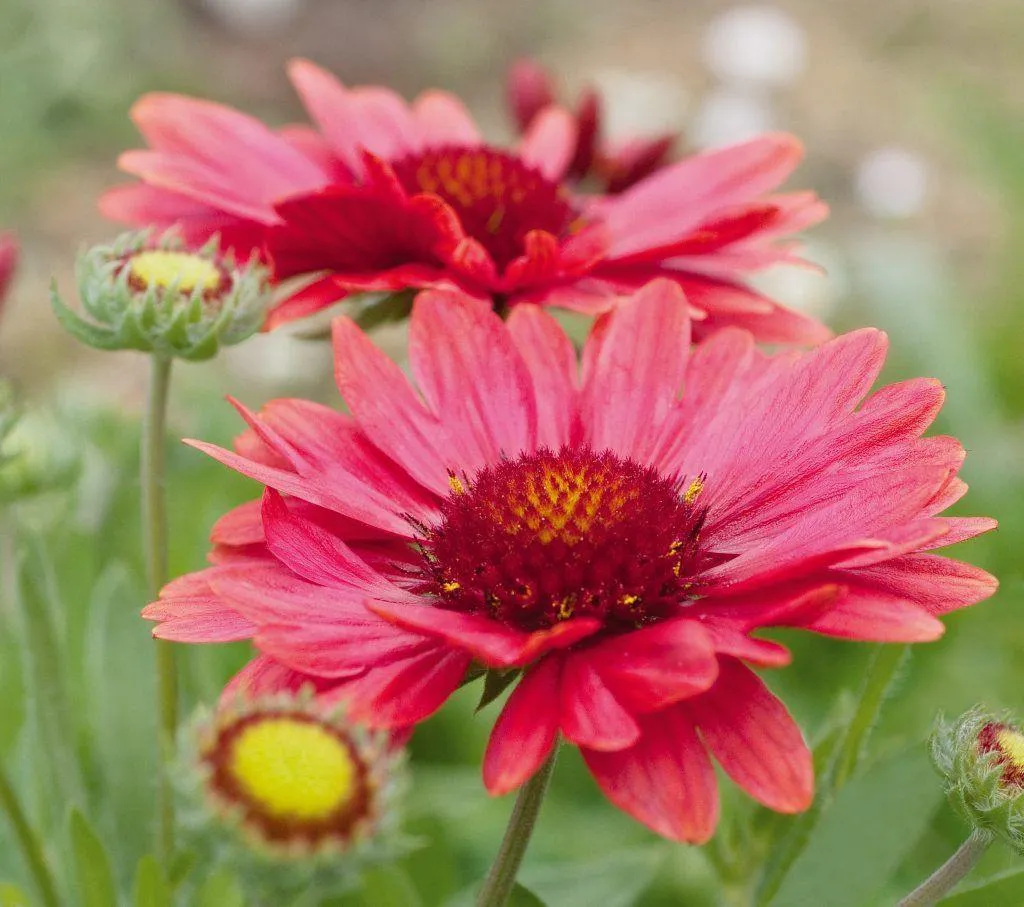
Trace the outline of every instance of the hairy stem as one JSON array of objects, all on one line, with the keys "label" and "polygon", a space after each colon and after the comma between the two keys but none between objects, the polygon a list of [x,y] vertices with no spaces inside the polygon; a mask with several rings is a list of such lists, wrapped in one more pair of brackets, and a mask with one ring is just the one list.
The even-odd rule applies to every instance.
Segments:
[{"label": "hairy stem", "polygon": [[993,834],[985,829],[975,829],[950,858],[920,885],[898,902],[897,907],[926,907],[937,903],[957,885],[973,868],[992,842]]}]

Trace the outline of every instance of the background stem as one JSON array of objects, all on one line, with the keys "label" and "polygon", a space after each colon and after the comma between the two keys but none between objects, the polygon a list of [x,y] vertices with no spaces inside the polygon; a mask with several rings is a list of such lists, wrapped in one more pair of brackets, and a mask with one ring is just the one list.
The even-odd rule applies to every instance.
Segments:
[{"label": "background stem", "polygon": [[[147,401],[144,417],[140,456],[141,480],[141,509],[148,590],[151,600],[155,600],[168,577],[168,555],[165,480],[165,450],[166,416],[172,359],[153,354],[152,358]],[[158,738],[157,853],[165,866],[169,865],[174,849],[174,807],[169,765],[173,761],[178,717],[177,676],[173,644],[155,639],[157,676]]]},{"label": "background stem", "polygon": [[516,878],[530,840],[538,815],[552,776],[557,756],[557,744],[543,765],[520,789],[500,848],[477,899],[476,907],[505,907],[516,882]]},{"label": "background stem", "polygon": [[38,838],[35,834],[2,766],[0,766],[0,804],[7,814],[16,838],[35,881],[43,904],[47,907],[61,907],[55,883]]}]

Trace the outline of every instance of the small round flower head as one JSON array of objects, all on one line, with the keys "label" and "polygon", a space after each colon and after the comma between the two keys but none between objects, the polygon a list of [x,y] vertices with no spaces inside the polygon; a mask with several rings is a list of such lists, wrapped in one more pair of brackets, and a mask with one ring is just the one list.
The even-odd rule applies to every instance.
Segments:
[{"label": "small round flower head", "polygon": [[[186,762],[182,777],[191,780],[190,800],[201,803],[201,824],[223,844],[225,828],[234,840],[234,859],[255,872],[262,889],[269,883],[258,870],[272,866],[275,883],[289,890],[293,883],[307,887],[320,876],[336,887],[338,871],[352,880],[359,866],[394,853],[396,819],[395,798],[401,785],[401,757],[389,744],[388,734],[370,732],[346,721],[338,710],[321,705],[305,694],[237,701],[197,720],[185,754]],[[292,880],[287,863],[297,870]]]},{"label": "small round flower head", "polygon": [[88,320],[68,309],[54,289],[51,295],[54,310],[61,324],[80,341],[103,350],[134,349],[192,361],[212,358],[222,345],[233,345],[249,337],[262,326],[269,295],[266,269],[253,261],[238,265],[231,254],[221,255],[216,237],[197,251],[185,250],[172,230],[153,242],[148,232],[126,233],[110,244],[95,246],[81,254],[76,265],[78,290]]},{"label": "small round flower head", "polygon": [[998,718],[977,706],[950,724],[939,717],[932,738],[932,757],[934,765],[945,782],[946,793],[955,809],[974,827],[989,830],[1019,852],[1024,852],[1024,733],[1006,716]]}]

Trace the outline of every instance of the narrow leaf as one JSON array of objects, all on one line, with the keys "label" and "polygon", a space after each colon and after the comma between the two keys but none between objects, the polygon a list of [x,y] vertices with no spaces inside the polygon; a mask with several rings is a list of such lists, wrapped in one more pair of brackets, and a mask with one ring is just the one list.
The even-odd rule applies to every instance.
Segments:
[{"label": "narrow leaf", "polygon": [[1014,869],[994,876],[982,882],[962,889],[943,899],[941,903],[943,907],[992,907],[992,905],[1007,905],[1024,904],[1024,870]]},{"label": "narrow leaf", "polygon": [[117,897],[109,858],[104,845],[81,812],[73,808],[70,815],[70,830],[75,873],[76,889],[81,907],[117,907]]},{"label": "narrow leaf", "polygon": [[522,882],[546,902],[561,907],[632,907],[642,904],[641,899],[653,880],[667,852],[665,847],[656,845],[622,850],[596,859],[525,867],[521,875]]},{"label": "narrow leaf", "polygon": [[162,867],[158,861],[151,855],[147,854],[140,859],[137,868],[133,892],[133,901],[134,907],[171,907],[171,890]]},{"label": "narrow leaf", "polygon": [[409,877],[404,871],[394,865],[384,868],[374,868],[365,873],[362,880],[362,903],[367,907],[422,907],[423,903]]},{"label": "narrow leaf", "polygon": [[219,870],[208,877],[201,886],[196,896],[195,907],[245,907],[245,901],[242,889],[238,881],[232,873],[226,870]]},{"label": "narrow leaf", "polygon": [[517,679],[521,672],[517,667],[506,670],[487,670],[480,699],[474,711],[480,712],[495,700]]}]

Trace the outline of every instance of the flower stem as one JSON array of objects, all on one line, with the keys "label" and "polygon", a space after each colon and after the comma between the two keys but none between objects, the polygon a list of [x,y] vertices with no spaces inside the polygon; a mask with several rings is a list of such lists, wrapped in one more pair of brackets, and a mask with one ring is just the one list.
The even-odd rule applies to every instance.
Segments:
[{"label": "flower stem", "polygon": [[[156,598],[167,580],[168,564],[167,521],[165,487],[165,441],[166,415],[172,360],[153,353],[141,443],[141,506],[148,589],[151,600]],[[176,734],[178,697],[174,644],[156,639],[159,773],[157,800],[157,851],[164,865],[168,865],[174,851],[174,807],[170,771]]]},{"label": "flower stem", "polygon": [[7,814],[19,845],[36,883],[44,907],[60,907],[60,901],[53,876],[46,861],[41,844],[30,824],[5,771],[0,765],[0,805]]},{"label": "flower stem", "polygon": [[898,902],[897,907],[928,907],[938,902],[956,886],[973,868],[992,842],[993,836],[991,832],[979,828],[974,830],[971,834],[948,860],[920,885]]},{"label": "flower stem", "polygon": [[515,885],[517,875],[535,826],[538,815],[553,773],[557,755],[557,745],[546,761],[531,779],[524,784],[519,792],[500,848],[476,901],[476,907],[505,907]]}]

